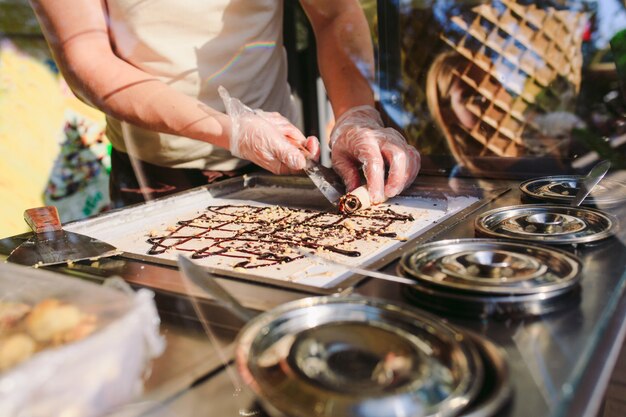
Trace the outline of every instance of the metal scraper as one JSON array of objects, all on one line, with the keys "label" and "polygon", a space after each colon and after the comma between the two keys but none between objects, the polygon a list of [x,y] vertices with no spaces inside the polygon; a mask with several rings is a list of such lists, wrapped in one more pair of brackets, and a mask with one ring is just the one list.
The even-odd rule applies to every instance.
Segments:
[{"label": "metal scraper", "polygon": [[578,185],[579,189],[575,197],[570,204],[573,207],[578,207],[591,192],[596,185],[602,180],[610,168],[610,161],[604,160],[595,165],[587,175],[578,180]]},{"label": "metal scraper", "polygon": [[293,137],[287,135],[285,138],[301,151],[306,158],[306,164],[304,171],[314,184],[329,202],[335,206],[337,206],[339,200],[345,193],[345,186],[341,178],[332,168],[328,168],[315,161],[309,151]]},{"label": "metal scraper", "polygon": [[308,159],[307,164],[304,170],[305,172],[315,185],[331,204],[336,206],[339,200],[345,193],[345,187],[341,178],[332,168],[328,168],[312,160]]},{"label": "metal scraper", "polygon": [[24,212],[24,218],[35,234],[11,252],[7,261],[30,266],[46,266],[76,261],[117,255],[122,253],[111,245],[84,235],[63,230],[57,209],[53,206],[48,206],[37,208],[29,209]]}]

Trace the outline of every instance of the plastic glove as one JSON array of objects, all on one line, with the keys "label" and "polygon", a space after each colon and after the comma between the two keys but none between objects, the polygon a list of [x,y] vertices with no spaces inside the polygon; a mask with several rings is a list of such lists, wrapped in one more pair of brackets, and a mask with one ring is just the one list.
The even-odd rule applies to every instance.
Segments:
[{"label": "plastic glove", "polygon": [[284,117],[276,112],[265,112],[261,110],[252,110],[238,99],[231,97],[226,89],[220,85],[218,91],[224,103],[226,112],[231,117],[232,129],[230,140],[230,151],[234,156],[249,160],[275,174],[292,174],[302,170],[306,164],[306,157],[313,159],[319,158],[319,141],[314,137],[306,137],[292,124]]},{"label": "plastic glove", "polygon": [[[361,165],[367,181],[367,186],[372,203],[380,203],[398,194],[414,181],[420,168],[420,155],[414,147],[409,145],[399,132],[391,128],[385,128],[377,110],[370,105],[354,107],[342,115],[337,121],[331,135],[330,144],[332,151],[332,159],[333,167],[343,179],[348,192],[352,191],[361,185],[359,169]],[[388,177],[385,185],[385,164],[389,167]]]}]

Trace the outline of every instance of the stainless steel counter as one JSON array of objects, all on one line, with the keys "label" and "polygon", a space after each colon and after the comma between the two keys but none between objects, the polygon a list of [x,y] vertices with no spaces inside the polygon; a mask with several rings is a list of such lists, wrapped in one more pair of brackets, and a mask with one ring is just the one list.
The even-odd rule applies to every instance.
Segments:
[{"label": "stainless steel counter", "polygon": [[[511,405],[500,414],[507,416],[595,416],[626,331],[626,247],[622,236],[585,247],[567,248],[583,260],[584,266],[580,302],[562,311],[537,318],[499,320],[493,319],[471,319],[438,314],[441,318],[461,328],[469,329],[500,345],[506,351],[512,372],[514,395]],[[134,260],[116,258],[101,262],[96,268],[86,264],[69,267],[55,267],[56,271],[97,281],[112,275],[120,275],[136,286],[157,286],[156,298],[168,344],[165,354],[154,362],[152,373],[147,380],[145,396],[137,402],[117,411],[114,415],[175,416],[231,416],[264,415],[255,403],[253,395],[244,387],[231,363],[232,343],[242,322],[205,297],[188,297],[180,294],[180,277],[176,269]],[[282,303],[311,295],[303,292],[223,278],[222,283],[246,305],[257,310],[266,310]],[[473,213],[458,216],[435,236],[429,234],[428,239],[474,237],[473,220],[476,214],[497,207],[520,204],[516,183],[483,183],[475,185],[511,186],[512,190]],[[363,295],[386,298],[407,304],[403,285],[370,279],[356,287],[355,291]],[[381,270],[395,274],[396,262],[392,261]],[[626,219],[625,213],[614,213],[622,220]],[[205,323],[198,319],[198,312],[206,319]]]}]

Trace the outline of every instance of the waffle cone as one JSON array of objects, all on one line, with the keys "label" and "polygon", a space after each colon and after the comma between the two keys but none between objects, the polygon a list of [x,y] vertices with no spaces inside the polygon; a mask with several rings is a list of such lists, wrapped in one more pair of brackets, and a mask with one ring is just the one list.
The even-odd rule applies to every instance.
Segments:
[{"label": "waffle cone", "polygon": [[[481,156],[518,157],[532,155],[561,155],[565,142],[561,139],[543,136],[535,122],[537,116],[557,112],[573,112],[577,95],[580,89],[582,60],[581,45],[586,16],[582,12],[522,5],[510,0],[501,0],[480,5],[463,14],[452,17],[453,29],[441,35],[442,39],[453,51],[442,53],[433,63],[427,77],[427,98],[430,111],[445,136],[451,151],[458,160],[470,166],[469,157]],[[459,117],[451,108],[461,109],[465,116]]]}]

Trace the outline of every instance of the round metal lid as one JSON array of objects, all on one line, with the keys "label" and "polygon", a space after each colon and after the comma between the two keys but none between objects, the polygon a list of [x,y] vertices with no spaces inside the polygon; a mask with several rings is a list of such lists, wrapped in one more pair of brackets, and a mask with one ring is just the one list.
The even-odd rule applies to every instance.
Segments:
[{"label": "round metal lid", "polygon": [[375,416],[379,417],[403,415],[440,416],[456,415],[478,395],[483,381],[483,366],[477,350],[464,334],[427,315],[379,300],[360,297],[314,297],[285,304],[254,319],[241,331],[237,341],[236,358],[238,369],[243,379],[253,390],[267,409],[291,417],[310,416]]},{"label": "round metal lid", "polygon": [[486,295],[510,295],[537,294],[543,293],[545,297],[567,290],[577,283],[582,264],[575,256],[563,251],[548,247],[515,242],[490,239],[458,239],[440,241],[422,245],[402,256],[399,265],[401,272],[416,279],[418,284],[433,286],[447,290],[461,291]]},{"label": "round metal lid", "polygon": [[475,223],[476,235],[495,238],[505,238],[550,244],[566,244],[589,243],[608,238],[615,233],[617,226],[617,219],[613,216],[599,210],[589,208],[564,206],[560,205],[529,204],[516,206],[503,207],[486,212],[476,218]]},{"label": "round metal lid", "polygon": [[[548,203],[563,204],[569,205],[576,195],[580,186],[579,183],[582,176],[567,175],[569,176],[550,176],[527,180],[521,183],[519,187],[524,199]],[[591,193],[581,204],[601,207],[612,207],[626,202],[626,184],[616,181],[610,179],[604,178],[595,186]]]}]

